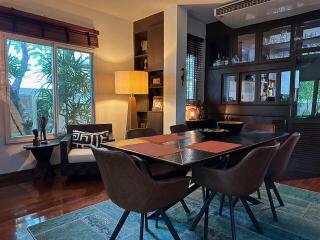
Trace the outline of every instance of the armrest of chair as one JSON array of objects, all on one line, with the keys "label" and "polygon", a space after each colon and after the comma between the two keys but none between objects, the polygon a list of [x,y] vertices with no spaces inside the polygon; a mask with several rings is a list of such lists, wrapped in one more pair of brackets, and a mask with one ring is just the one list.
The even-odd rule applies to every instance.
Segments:
[{"label": "armrest of chair", "polygon": [[71,146],[71,135],[66,135],[62,140],[61,138],[60,145],[60,150],[61,160],[61,164],[67,164],[68,162],[68,153],[70,152]]},{"label": "armrest of chair", "polygon": [[116,140],[115,139],[112,132],[110,132],[108,136],[108,142],[112,142]]},{"label": "armrest of chair", "polygon": [[139,157],[135,155],[130,155],[131,159],[132,157],[133,159],[138,166],[144,174],[149,175],[147,176],[152,177],[152,175],[148,166],[148,165],[147,161],[146,161]]}]

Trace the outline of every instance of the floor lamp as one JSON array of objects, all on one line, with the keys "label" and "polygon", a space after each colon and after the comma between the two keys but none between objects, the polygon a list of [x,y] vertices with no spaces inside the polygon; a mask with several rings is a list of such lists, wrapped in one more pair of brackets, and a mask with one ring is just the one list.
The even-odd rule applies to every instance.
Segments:
[{"label": "floor lamp", "polygon": [[115,94],[129,94],[128,108],[127,123],[127,130],[130,129],[138,128],[137,115],[136,101],[135,94],[148,94],[148,73],[144,71],[116,71],[115,74]]}]

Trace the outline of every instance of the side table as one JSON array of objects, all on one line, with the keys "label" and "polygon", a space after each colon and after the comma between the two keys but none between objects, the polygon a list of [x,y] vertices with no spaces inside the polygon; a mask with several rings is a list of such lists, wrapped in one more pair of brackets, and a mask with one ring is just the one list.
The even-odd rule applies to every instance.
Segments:
[{"label": "side table", "polygon": [[24,149],[29,150],[31,151],[35,158],[37,162],[36,168],[39,173],[43,176],[42,179],[44,180],[49,176],[54,176],[55,174],[52,166],[50,162],[50,160],[54,147],[58,146],[60,142],[56,141],[51,141],[46,144],[42,144],[39,146],[35,146],[32,144],[28,144],[24,146]]}]

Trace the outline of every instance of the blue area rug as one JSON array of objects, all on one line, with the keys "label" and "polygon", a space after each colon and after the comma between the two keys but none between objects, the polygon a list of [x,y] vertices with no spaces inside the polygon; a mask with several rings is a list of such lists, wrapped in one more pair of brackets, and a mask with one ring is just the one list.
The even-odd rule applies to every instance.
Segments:
[{"label": "blue area rug", "polygon": [[[320,193],[294,188],[283,185],[278,185],[278,189],[285,203],[285,207],[279,207],[278,203],[275,199],[279,220],[277,223],[273,221],[272,215],[265,190],[261,188],[262,200],[262,204],[251,207],[263,231],[263,235],[257,234],[250,220],[240,202],[236,205],[235,214],[237,235],[238,239],[253,240],[265,240],[269,239],[284,240],[320,240]],[[80,239],[91,240],[109,239],[112,232],[123,212],[124,211],[115,205],[111,201],[107,201],[85,208],[29,227],[28,231],[35,240],[48,240],[52,239],[59,240],[76,240]],[[182,240],[189,240],[202,239],[203,233],[203,218],[194,232],[188,230],[194,218],[202,206],[202,192],[196,191],[186,198],[186,202],[192,212],[188,216],[179,203],[167,212],[169,217]],[[231,239],[229,212],[228,207],[224,207],[223,216],[218,216],[219,201],[219,197],[216,197],[210,207],[209,216],[209,239],[222,240],[226,240]],[[139,231],[140,215],[131,213],[117,238],[129,240],[139,239]],[[159,221],[159,229],[155,228],[153,220],[149,220],[149,226],[150,232],[145,232],[144,239],[173,239],[163,221]]]}]

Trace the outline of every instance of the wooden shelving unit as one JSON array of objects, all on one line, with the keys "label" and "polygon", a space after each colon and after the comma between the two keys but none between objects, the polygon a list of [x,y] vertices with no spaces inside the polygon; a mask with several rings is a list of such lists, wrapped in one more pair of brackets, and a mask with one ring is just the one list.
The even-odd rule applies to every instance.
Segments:
[{"label": "wooden shelving unit", "polygon": [[159,100],[159,99],[163,98],[163,40],[164,37],[163,32],[163,24],[164,16],[162,12],[140,20],[135,22],[134,23],[134,56],[135,54],[134,62],[135,70],[149,71],[149,95],[137,95],[138,125],[139,128],[149,127],[154,128],[159,134],[163,133],[163,115],[162,108],[154,109],[153,106],[154,96]]}]

